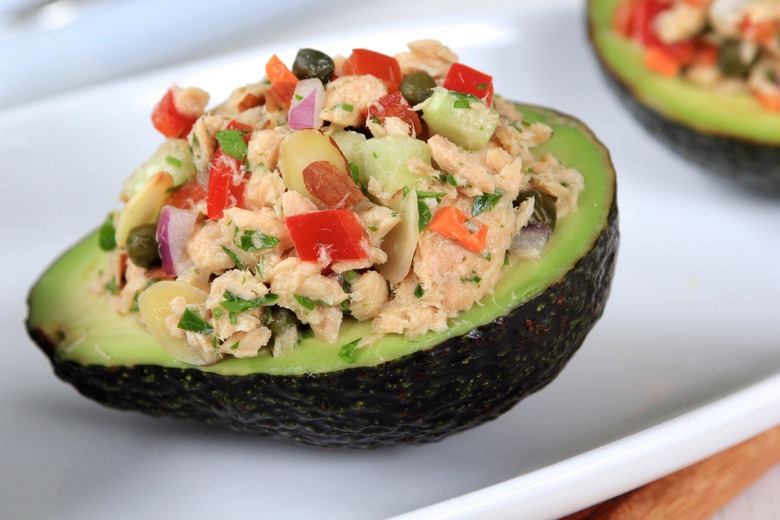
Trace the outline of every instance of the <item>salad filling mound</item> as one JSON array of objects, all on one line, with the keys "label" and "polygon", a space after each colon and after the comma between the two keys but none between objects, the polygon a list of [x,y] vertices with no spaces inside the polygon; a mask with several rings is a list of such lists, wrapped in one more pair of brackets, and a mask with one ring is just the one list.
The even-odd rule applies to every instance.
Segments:
[{"label": "salad filling mound", "polygon": [[752,94],[760,104],[772,111],[780,111],[780,0],[621,0],[612,23],[619,33],[639,43],[644,49],[644,60],[647,67],[664,76],[681,77],[703,87],[728,92],[747,92]]},{"label": "salad filling mound", "polygon": [[533,154],[533,149],[551,138],[550,126],[526,122],[511,103],[495,95],[491,76],[459,62],[456,54],[436,40],[410,42],[407,51],[393,56],[357,48],[347,57],[331,56],[314,49],[300,49],[290,65],[272,55],[260,81],[235,89],[224,102],[208,109],[209,94],[196,87],[170,86],[152,112],[152,123],[167,139],[123,184],[124,208],[109,215],[99,234],[101,247],[110,254],[99,284],[119,312],[137,315],[157,341],[176,358],[189,364],[210,365],[225,357],[282,356],[309,334],[334,345],[346,320],[370,321],[371,334],[340,347],[339,355],[348,360],[353,351],[391,333],[411,338],[448,328],[448,322],[492,293],[507,265],[539,258],[558,221],[576,210],[578,197],[584,186],[583,176],[547,154]]}]

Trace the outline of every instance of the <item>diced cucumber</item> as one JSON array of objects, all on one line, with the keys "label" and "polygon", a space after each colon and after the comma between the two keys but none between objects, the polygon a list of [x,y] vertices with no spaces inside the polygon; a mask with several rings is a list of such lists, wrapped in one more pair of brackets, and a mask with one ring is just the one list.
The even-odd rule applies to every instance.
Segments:
[{"label": "diced cucumber", "polygon": [[159,146],[156,151],[125,180],[124,187],[125,194],[129,198],[135,195],[153,175],[160,171],[165,171],[173,177],[173,186],[179,186],[194,176],[196,171],[192,152],[186,139],[168,139]]},{"label": "diced cucumber", "polygon": [[340,130],[335,132],[331,135],[332,139],[336,142],[339,148],[346,158],[349,163],[358,163],[358,146],[362,143],[366,141],[366,136],[361,133],[349,130]]},{"label": "diced cucumber", "polygon": [[474,96],[463,94],[438,87],[434,89],[433,94],[423,106],[423,117],[431,133],[439,134],[465,149],[475,151],[484,147],[499,124],[499,116],[496,111]]},{"label": "diced cucumber", "polygon": [[427,163],[431,164],[430,150],[425,142],[408,136],[400,135],[387,135],[389,136],[371,138],[357,144],[358,156],[358,164],[360,171],[360,180],[365,185],[370,177],[376,178],[380,183],[384,191],[392,193],[405,188],[415,189],[421,180],[419,176],[409,170],[408,165],[409,161],[414,158],[419,158]]}]

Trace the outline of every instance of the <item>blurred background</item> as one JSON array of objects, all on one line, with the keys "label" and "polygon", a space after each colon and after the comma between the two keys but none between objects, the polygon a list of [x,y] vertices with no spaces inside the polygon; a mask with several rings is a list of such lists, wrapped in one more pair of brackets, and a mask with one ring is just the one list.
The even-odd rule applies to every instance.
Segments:
[{"label": "blurred background", "polygon": [[[217,3],[205,0],[0,0],[0,108],[23,103],[86,86],[160,68],[172,64],[178,65],[266,44],[305,39],[308,34],[343,34],[360,30],[375,22],[385,26],[428,17],[432,23],[474,6],[473,2],[433,0],[423,2],[402,0],[392,2],[332,0],[326,2],[314,0],[222,0]],[[514,2],[506,0],[491,0],[489,13],[496,14]],[[459,43],[468,45],[488,35],[473,36]]]}]

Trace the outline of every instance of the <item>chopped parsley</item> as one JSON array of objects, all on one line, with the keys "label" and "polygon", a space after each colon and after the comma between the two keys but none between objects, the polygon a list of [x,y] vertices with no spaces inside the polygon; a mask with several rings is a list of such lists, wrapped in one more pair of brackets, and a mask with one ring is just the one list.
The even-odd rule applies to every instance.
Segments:
[{"label": "chopped parsley", "polygon": [[219,305],[229,312],[241,313],[261,306],[266,306],[275,304],[279,300],[279,296],[273,293],[268,293],[259,297],[251,299],[244,299],[226,290],[223,294],[224,300]]},{"label": "chopped parsley", "polygon": [[362,338],[359,338],[340,347],[338,355],[339,357],[348,363],[354,363],[356,359],[354,352],[359,343]]},{"label": "chopped parsley", "polygon": [[225,246],[223,245],[221,246],[223,250],[231,259],[234,263],[236,267],[236,268],[240,269],[244,268],[243,264],[239,258],[238,258],[237,254]]},{"label": "chopped parsley", "polygon": [[465,94],[457,92],[451,91],[451,93],[455,98],[453,104],[453,108],[460,109],[470,109],[472,101],[480,101],[476,96],[469,94]]},{"label": "chopped parsley", "polygon": [[427,226],[431,220],[432,216],[430,209],[427,203],[422,200],[417,200],[418,210],[418,231],[423,231]]},{"label": "chopped parsley", "polygon": [[111,278],[104,286],[105,288],[110,294],[115,295],[117,291],[118,287],[116,278],[115,277],[111,277]]},{"label": "chopped parsley", "polygon": [[171,156],[166,156],[165,159],[168,163],[178,168],[182,167],[182,161],[179,159],[175,157]]},{"label": "chopped parsley", "polygon": [[261,233],[255,230],[245,230],[239,238],[237,245],[243,250],[248,252],[257,251],[265,249],[270,249],[276,246],[280,241],[277,237]]},{"label": "chopped parsley", "polygon": [[247,155],[248,147],[244,139],[244,133],[235,129],[219,130],[216,135],[216,138],[223,153],[240,161],[244,161]]},{"label": "chopped parsley", "polygon": [[114,214],[110,213],[100,228],[98,233],[99,247],[104,251],[111,251],[117,247],[115,237]]},{"label": "chopped parsley", "polygon": [[351,162],[348,164],[352,179],[355,184],[360,185],[359,170],[359,168],[357,164]]},{"label": "chopped parsley", "polygon": [[303,307],[308,310],[314,310],[315,306],[316,306],[315,302],[310,299],[298,294],[294,294],[295,300]]},{"label": "chopped parsley", "polygon": [[346,292],[351,292],[351,282],[356,279],[358,275],[357,271],[353,270],[349,270],[342,273],[341,283],[342,289]]},{"label": "chopped parsley", "polygon": [[457,181],[453,175],[448,173],[446,174],[442,174],[439,176],[439,180],[443,182],[445,182],[455,187],[457,187]]},{"label": "chopped parsley", "polygon": [[205,335],[212,333],[214,329],[209,323],[188,308],[185,309],[177,326],[181,329],[192,332]]},{"label": "chopped parsley", "polygon": [[422,298],[424,294],[424,289],[421,284],[418,283],[415,288],[414,291],[414,296],[418,298]]},{"label": "chopped parsley", "polygon": [[417,191],[417,195],[418,199],[435,198],[439,202],[441,198],[445,196],[447,193],[439,192]]},{"label": "chopped parsley", "polygon": [[486,193],[475,197],[472,206],[472,210],[471,212],[472,216],[476,216],[485,211],[489,211],[493,208],[503,195],[503,192],[498,191],[494,193]]}]

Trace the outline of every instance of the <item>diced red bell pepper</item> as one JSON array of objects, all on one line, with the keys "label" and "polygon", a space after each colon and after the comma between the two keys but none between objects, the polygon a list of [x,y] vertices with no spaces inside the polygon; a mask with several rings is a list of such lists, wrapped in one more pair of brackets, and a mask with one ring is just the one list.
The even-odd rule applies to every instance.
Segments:
[{"label": "diced red bell pepper", "polygon": [[180,138],[187,135],[198,118],[197,116],[189,116],[182,114],[176,109],[172,89],[168,89],[163,97],[155,106],[152,112],[151,118],[154,127],[165,136],[169,138]]},{"label": "diced red bell pepper", "polygon": [[414,131],[414,136],[418,136],[422,133],[422,128],[419,116],[417,113],[405,99],[400,91],[396,91],[381,98],[366,109],[366,119],[376,118],[384,122],[385,118],[390,117],[397,117],[401,119],[411,126]]},{"label": "diced red bell pepper", "polygon": [[266,64],[265,68],[266,74],[271,84],[271,89],[266,96],[266,102],[280,107],[270,106],[270,110],[283,107],[289,110],[295,89],[299,80],[281,60],[274,54]]},{"label": "diced red bell pepper", "polygon": [[465,94],[470,94],[485,101],[488,106],[492,106],[492,101],[494,93],[494,88],[491,76],[463,64],[457,62],[452,64],[444,81],[443,86],[444,88]]},{"label": "diced red bell pepper", "polygon": [[749,14],[745,14],[739,24],[739,28],[746,39],[761,44],[768,44],[777,39],[778,29],[775,21],[765,20],[767,21],[754,21]]},{"label": "diced red bell pepper", "polygon": [[402,78],[400,66],[396,58],[374,51],[359,48],[353,50],[350,56],[344,61],[342,69],[344,75],[364,75],[369,74],[374,76],[383,81],[389,93],[397,91]]},{"label": "diced red bell pepper", "polygon": [[243,195],[245,183],[243,178],[239,178],[241,162],[234,158],[227,155],[218,147],[212,160],[210,167],[207,196],[207,214],[209,219],[216,220],[221,218],[225,209],[242,205]]},{"label": "diced red bell pepper", "polygon": [[692,62],[696,54],[696,42],[689,40],[672,44],[665,43],[659,37],[655,29],[654,22],[658,15],[672,7],[673,3],[662,0],[638,0],[628,4],[623,8],[617,10],[613,22],[615,29],[628,38],[635,40],[649,51],[645,58],[645,65],[663,75],[676,75],[680,68]]},{"label": "diced red bell pepper", "polygon": [[226,127],[226,129],[231,129],[238,130],[245,133],[245,141],[248,142],[254,129],[251,125],[234,120],[236,119],[230,121]]},{"label": "diced red bell pepper", "polygon": [[304,261],[317,262],[320,258],[320,254],[324,251],[333,261],[352,260],[358,260],[367,258],[368,254],[363,245],[367,240],[365,231],[356,214],[348,209],[329,209],[297,214],[285,218],[285,222],[299,257]]},{"label": "diced red bell pepper", "polygon": [[206,198],[206,190],[193,178],[182,185],[176,188],[172,191],[168,200],[167,204],[180,209],[191,209],[200,201]]}]

